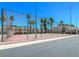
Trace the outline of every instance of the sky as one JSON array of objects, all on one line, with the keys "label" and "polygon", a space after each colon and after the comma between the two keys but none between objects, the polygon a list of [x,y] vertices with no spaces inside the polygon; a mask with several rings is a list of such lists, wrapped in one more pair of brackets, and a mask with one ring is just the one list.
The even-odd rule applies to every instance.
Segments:
[{"label": "sky", "polygon": [[[70,8],[68,7],[71,7],[71,23],[75,25],[76,27],[76,20],[77,22],[77,27],[79,27],[79,3],[77,2],[36,2],[36,11],[35,10],[35,2],[0,2],[0,15],[1,17],[1,12],[2,8],[8,9],[6,11],[7,20],[9,20],[10,16],[13,15],[14,15],[15,21],[14,19],[13,25],[24,26],[28,26],[27,23],[26,13],[27,14],[31,14],[32,16],[32,18],[30,19],[35,20],[35,16],[34,18],[35,14],[35,11],[36,13],[38,18],[37,19],[37,27],[39,27],[40,23],[40,18],[46,18],[50,19],[48,18],[53,17],[55,22],[54,25],[55,26],[59,24],[59,23],[61,19],[65,24],[70,24]],[[0,22],[0,27],[1,25],[1,20]],[[9,22],[7,21],[5,24],[6,24]],[[23,14],[24,13],[26,14]]]}]

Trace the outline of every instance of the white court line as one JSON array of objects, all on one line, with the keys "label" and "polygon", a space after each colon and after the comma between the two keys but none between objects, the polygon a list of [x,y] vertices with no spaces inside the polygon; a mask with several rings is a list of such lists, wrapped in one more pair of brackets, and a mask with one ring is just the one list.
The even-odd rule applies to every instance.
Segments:
[{"label": "white court line", "polygon": [[73,35],[73,36],[61,37],[55,38],[51,39],[53,38],[49,39],[37,40],[37,41],[25,42],[13,44],[3,45],[0,46],[0,50],[8,49],[18,47],[30,45],[38,43],[41,43],[51,41],[60,39],[72,37],[76,36],[78,35]]}]

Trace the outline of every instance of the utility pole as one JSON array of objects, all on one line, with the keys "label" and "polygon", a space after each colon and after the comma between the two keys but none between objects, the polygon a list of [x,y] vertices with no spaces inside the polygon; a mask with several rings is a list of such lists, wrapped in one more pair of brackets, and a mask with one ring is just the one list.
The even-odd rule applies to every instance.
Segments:
[{"label": "utility pole", "polygon": [[78,22],[76,18],[76,34],[78,34],[77,22]]},{"label": "utility pole", "polygon": [[1,32],[2,30],[1,37],[1,42],[3,42],[3,19],[4,15],[3,17],[4,11],[3,7],[1,11],[2,13],[2,18],[1,22],[2,20],[1,24],[2,22],[2,27]]},{"label": "utility pole", "polygon": [[[70,27],[72,25],[71,14],[71,7],[69,7],[70,11]],[[71,30],[71,35],[72,33],[72,32],[71,29],[72,30],[72,26],[71,28],[70,32]]]},{"label": "utility pole", "polygon": [[35,39],[37,39],[37,29],[38,31],[37,26],[37,14],[36,5],[36,1],[35,3],[35,29],[36,27],[35,35]]},{"label": "utility pole", "polygon": [[58,32],[60,32],[59,29],[60,25],[59,27],[60,19],[58,23],[57,21],[58,26],[57,24],[57,35],[58,37],[60,33]]}]

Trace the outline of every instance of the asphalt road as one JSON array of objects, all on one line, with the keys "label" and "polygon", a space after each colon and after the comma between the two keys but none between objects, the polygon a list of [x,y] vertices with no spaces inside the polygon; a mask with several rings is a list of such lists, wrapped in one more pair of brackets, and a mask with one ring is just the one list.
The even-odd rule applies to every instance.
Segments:
[{"label": "asphalt road", "polygon": [[31,45],[27,46],[25,46],[14,48],[2,50],[0,52],[0,57],[79,57],[79,36],[75,36],[77,37],[67,38],[55,41],[47,42],[36,44]]}]

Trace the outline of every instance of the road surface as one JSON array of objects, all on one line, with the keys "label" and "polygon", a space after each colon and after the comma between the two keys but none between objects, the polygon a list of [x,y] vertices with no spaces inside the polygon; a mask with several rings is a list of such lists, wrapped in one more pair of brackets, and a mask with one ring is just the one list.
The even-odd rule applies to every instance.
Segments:
[{"label": "road surface", "polygon": [[74,36],[76,37],[68,38],[67,38],[59,40],[48,42],[40,43],[27,46],[25,46],[14,48],[2,50],[0,52],[0,57],[79,57],[79,36]]}]

